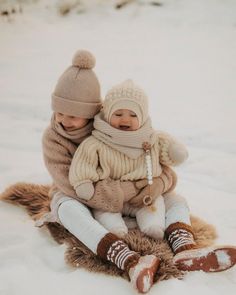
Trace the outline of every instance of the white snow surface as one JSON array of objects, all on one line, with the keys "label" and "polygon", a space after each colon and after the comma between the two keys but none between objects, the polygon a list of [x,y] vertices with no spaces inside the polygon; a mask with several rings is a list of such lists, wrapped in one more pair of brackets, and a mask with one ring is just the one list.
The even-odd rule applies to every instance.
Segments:
[{"label": "white snow surface", "polygon": [[[110,87],[130,77],[145,89],[150,98],[150,113],[155,127],[168,132],[177,137],[187,145],[190,155],[187,162],[176,169],[179,177],[178,192],[187,198],[192,213],[215,225],[219,235],[217,244],[236,244],[236,143],[236,0],[162,0],[163,7],[132,4],[118,11],[112,8],[113,2],[95,5],[83,13],[78,14],[74,11],[65,17],[58,16],[53,4],[45,5],[51,1],[46,1],[25,5],[23,13],[13,15],[8,22],[6,17],[0,17],[0,192],[9,185],[21,181],[47,184],[51,180],[43,163],[41,143],[42,134],[50,119],[50,96],[58,78],[69,64],[76,49],[84,48],[91,50],[96,57],[97,62],[95,70],[101,82],[103,96]],[[36,229],[33,222],[23,209],[0,202],[0,295],[58,294],[135,294],[131,284],[123,279],[70,268],[64,261],[65,246],[56,244],[44,229]],[[221,273],[207,274],[200,272],[190,273],[182,280],[173,279],[156,284],[151,290],[150,294],[219,294],[235,295],[236,281],[236,267]]]}]

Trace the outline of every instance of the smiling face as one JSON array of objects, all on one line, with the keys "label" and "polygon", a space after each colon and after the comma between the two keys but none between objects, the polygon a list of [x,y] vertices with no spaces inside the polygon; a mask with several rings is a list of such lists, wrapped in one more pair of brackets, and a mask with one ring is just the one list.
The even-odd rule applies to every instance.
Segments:
[{"label": "smiling face", "polygon": [[65,129],[63,130],[69,131],[73,131],[79,129],[83,127],[88,123],[89,119],[86,119],[78,117],[70,116],[60,113],[56,112],[55,115],[55,119],[57,123],[61,124],[61,126]]},{"label": "smiling face", "polygon": [[138,129],[139,129],[139,122],[136,114],[133,112],[127,109],[118,109],[120,110],[116,110],[112,115],[110,121],[110,125],[115,128],[118,129],[125,131],[134,131]]}]

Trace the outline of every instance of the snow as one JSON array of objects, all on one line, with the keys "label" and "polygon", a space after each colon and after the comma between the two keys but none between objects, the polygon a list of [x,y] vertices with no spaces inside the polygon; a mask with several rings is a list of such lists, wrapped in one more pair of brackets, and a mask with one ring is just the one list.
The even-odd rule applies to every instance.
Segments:
[{"label": "snow", "polygon": [[[50,183],[50,178],[43,163],[41,147],[41,136],[50,119],[50,97],[57,79],[69,64],[75,51],[80,48],[86,48],[92,51],[97,59],[96,72],[101,82],[103,96],[111,86],[128,78],[132,78],[145,89],[150,98],[150,111],[155,127],[168,132],[180,139],[187,145],[190,156],[187,162],[176,169],[179,175],[178,192],[187,198],[192,213],[215,225],[219,235],[218,244],[236,244],[236,201],[235,197],[236,189],[235,173],[236,161],[236,90],[235,86],[236,70],[236,0],[163,0],[163,7],[157,7],[146,5],[130,4],[120,10],[113,9],[113,4],[108,1],[92,6],[85,13],[77,13],[74,9],[69,15],[62,17],[58,15],[54,3],[46,6],[46,1],[25,5],[22,13],[0,18],[0,152],[0,191],[18,181],[41,183]],[[51,239],[45,230],[35,228],[33,222],[22,209],[0,202],[0,295],[14,295],[43,294],[93,294],[102,289],[102,294],[136,294],[130,283],[120,278],[91,273],[81,269],[71,269],[63,260],[65,246],[60,246]],[[236,267],[221,273],[207,274],[200,272],[190,273],[181,281],[174,279],[158,283],[151,289],[150,294],[158,293],[162,294],[183,293],[216,295],[224,292],[230,295],[235,293],[236,281]]]},{"label": "snow", "polygon": [[227,253],[226,251],[222,250],[216,252],[217,260],[219,263],[220,266],[221,264],[224,268],[225,264],[227,266],[231,265],[231,261],[230,257]]}]

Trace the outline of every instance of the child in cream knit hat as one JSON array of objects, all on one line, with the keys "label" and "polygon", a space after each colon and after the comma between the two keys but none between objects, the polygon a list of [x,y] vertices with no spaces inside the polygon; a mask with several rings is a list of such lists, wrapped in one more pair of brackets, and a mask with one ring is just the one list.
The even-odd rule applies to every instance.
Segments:
[{"label": "child in cream knit hat", "polygon": [[[88,200],[93,196],[94,190],[93,183],[103,179],[110,178],[115,180],[128,181],[147,179],[151,190],[152,181],[153,177],[158,177],[162,172],[162,165],[168,166],[181,164],[187,157],[188,153],[184,146],[169,135],[162,132],[157,132],[152,128],[150,119],[148,115],[148,100],[146,95],[143,90],[134,84],[130,79],[114,87],[107,93],[102,110],[99,114],[95,116],[94,125],[95,129],[90,137],[82,143],[76,152],[73,159],[69,175],[71,183],[75,189],[77,194],[81,198]],[[138,224],[141,231],[154,238],[158,239],[163,238],[165,226],[165,209],[163,197],[158,195],[153,195],[147,194],[143,199],[143,205],[141,208],[132,206],[132,202],[125,202],[121,212],[119,213],[112,213],[99,210],[94,210],[94,216],[103,226],[113,233],[122,236],[128,232],[128,230],[122,218],[122,213],[135,216]]]},{"label": "child in cream knit hat", "polygon": [[143,179],[147,178],[150,190],[146,190],[146,195],[139,196],[137,205],[137,198],[131,199],[124,199],[124,205],[120,213],[105,212],[107,210],[93,210],[94,216],[108,230],[122,236],[127,232],[127,228],[122,218],[122,214],[136,217],[139,228],[148,235],[155,238],[162,238],[164,229],[166,238],[174,254],[174,261],[179,269],[190,271],[202,270],[206,272],[219,272],[236,265],[236,246],[214,246],[206,248],[197,248],[194,239],[194,235],[191,225],[189,210],[186,200],[181,196],[172,191],[164,194],[164,198],[153,189],[153,177],[160,175],[164,165],[178,165],[187,159],[188,155],[187,150],[171,136],[163,132],[153,131],[148,114],[148,106],[146,94],[130,80],[123,83],[112,88],[107,94],[101,112],[95,116],[94,125],[95,129],[90,137],[83,142],[75,153],[70,169],[69,178],[78,196],[86,200],[90,200],[94,193],[93,183],[103,179],[109,178],[122,181]]}]

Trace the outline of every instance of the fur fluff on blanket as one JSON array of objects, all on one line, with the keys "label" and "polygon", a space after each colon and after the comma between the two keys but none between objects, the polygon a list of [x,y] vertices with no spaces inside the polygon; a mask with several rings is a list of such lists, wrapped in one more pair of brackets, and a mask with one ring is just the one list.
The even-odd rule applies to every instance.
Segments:
[{"label": "fur fluff on blanket", "polygon": [[[74,267],[82,267],[90,271],[97,272],[102,272],[111,275],[121,276],[128,280],[126,273],[107,261],[102,260],[96,256],[84,245],[76,238],[67,231],[64,227],[57,223],[48,223],[46,226],[52,236],[59,244],[66,243],[68,246],[65,254],[65,258],[68,264]],[[12,203],[24,207],[33,220],[38,220],[44,213],[49,211],[49,207],[50,201],[48,195],[50,186],[22,183],[16,183],[5,190],[0,196],[0,200]],[[172,278],[170,277],[182,278],[184,274],[175,267],[172,261],[173,255],[166,241],[157,241],[142,234],[139,230],[135,229],[136,230],[130,230],[125,239],[130,248],[142,254],[154,254],[162,260],[160,268],[155,277],[155,281],[157,281]],[[216,232],[214,227],[206,223],[202,220],[196,217],[191,216],[191,220],[196,239],[196,243],[200,246],[208,246],[212,244],[216,237]]]}]

